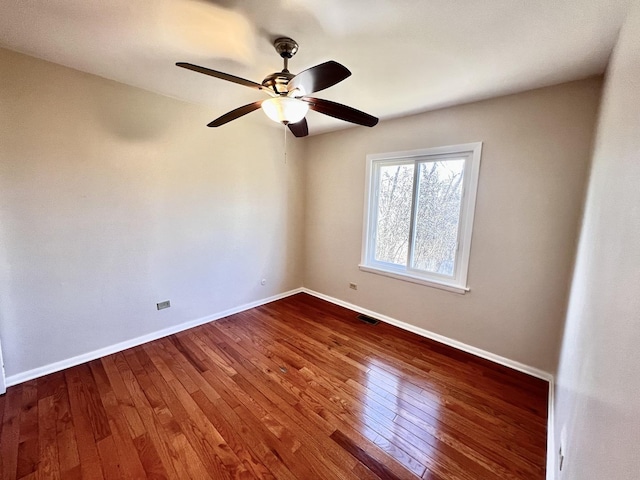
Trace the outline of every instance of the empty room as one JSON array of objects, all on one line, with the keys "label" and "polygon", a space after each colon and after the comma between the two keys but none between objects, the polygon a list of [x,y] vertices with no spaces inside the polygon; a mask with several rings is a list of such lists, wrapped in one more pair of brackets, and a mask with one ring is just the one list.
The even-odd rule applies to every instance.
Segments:
[{"label": "empty room", "polygon": [[177,0],[0,0],[0,480],[75,479],[228,479],[635,480],[640,478],[640,90],[640,0],[447,1]]}]

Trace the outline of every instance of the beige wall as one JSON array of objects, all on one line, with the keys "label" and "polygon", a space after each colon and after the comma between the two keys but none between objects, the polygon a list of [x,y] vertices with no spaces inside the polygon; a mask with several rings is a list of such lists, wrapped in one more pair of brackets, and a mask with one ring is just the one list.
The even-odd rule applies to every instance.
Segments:
[{"label": "beige wall", "polygon": [[[290,139],[288,161],[284,163],[282,133],[248,118],[217,130],[205,127],[219,113],[0,49],[0,333],[6,367],[9,376],[287,291],[301,286],[303,206],[301,142]],[[169,309],[157,312],[155,303],[170,299],[173,306]]]},{"label": "beige wall", "polygon": [[635,2],[633,10],[622,31],[608,70],[582,230],[571,294],[557,382],[555,436],[556,454],[562,437],[565,460],[562,472],[555,477],[564,480],[637,480],[640,476],[640,122],[640,4]]},{"label": "beige wall", "polygon": [[[593,133],[601,86],[600,79],[590,79],[515,95],[384,122],[372,129],[359,128],[312,137],[307,144],[305,255],[305,286],[311,289],[548,372],[555,369],[588,167]],[[358,267],[361,251],[366,154],[484,141],[468,281],[471,292],[462,295],[360,271]],[[349,281],[358,284],[358,291],[349,290]]]}]

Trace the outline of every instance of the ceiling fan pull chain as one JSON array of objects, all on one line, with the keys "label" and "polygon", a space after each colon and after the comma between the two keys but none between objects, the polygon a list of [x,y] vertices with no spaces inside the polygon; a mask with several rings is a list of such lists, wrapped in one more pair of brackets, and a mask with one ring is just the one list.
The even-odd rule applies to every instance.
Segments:
[{"label": "ceiling fan pull chain", "polygon": [[287,164],[287,125],[284,125],[283,123],[284,131],[284,163]]}]

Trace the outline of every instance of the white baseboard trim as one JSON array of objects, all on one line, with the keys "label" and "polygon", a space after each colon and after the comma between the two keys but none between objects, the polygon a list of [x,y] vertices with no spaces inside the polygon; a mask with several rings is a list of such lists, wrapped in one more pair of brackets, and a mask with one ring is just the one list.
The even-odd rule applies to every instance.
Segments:
[{"label": "white baseboard trim", "polygon": [[4,364],[2,355],[1,342],[0,345],[0,395],[4,394],[6,391],[6,382],[4,368]]},{"label": "white baseboard trim", "polygon": [[555,444],[555,417],[554,410],[555,388],[555,380],[553,379],[549,381],[549,396],[548,413],[547,436],[547,449],[546,472],[546,480],[555,480],[556,468],[556,462],[557,454]]},{"label": "white baseboard trim", "polygon": [[6,386],[8,387],[71,367],[115,353],[198,326],[278,300],[304,291],[302,287],[236,307],[211,315],[190,321],[102,348],[20,373],[6,377]]},{"label": "white baseboard trim", "polygon": [[553,376],[547,372],[478,348],[433,332],[367,309],[333,297],[306,288],[302,288],[303,292],[353,311],[367,315],[416,334],[455,348],[493,362],[547,381],[552,383]]}]

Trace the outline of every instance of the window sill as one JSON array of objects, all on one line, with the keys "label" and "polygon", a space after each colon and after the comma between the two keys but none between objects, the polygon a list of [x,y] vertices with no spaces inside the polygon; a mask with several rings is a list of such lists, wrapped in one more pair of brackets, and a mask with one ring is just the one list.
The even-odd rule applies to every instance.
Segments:
[{"label": "window sill", "polygon": [[409,282],[427,286],[444,290],[460,294],[464,294],[470,290],[469,288],[447,283],[430,280],[404,273],[393,272],[360,264],[358,268],[362,271],[390,277],[396,279]]}]

